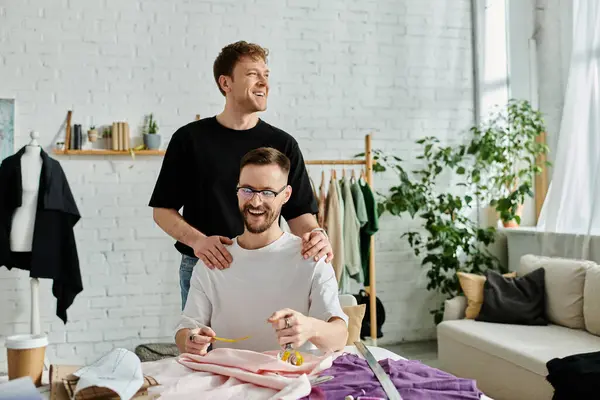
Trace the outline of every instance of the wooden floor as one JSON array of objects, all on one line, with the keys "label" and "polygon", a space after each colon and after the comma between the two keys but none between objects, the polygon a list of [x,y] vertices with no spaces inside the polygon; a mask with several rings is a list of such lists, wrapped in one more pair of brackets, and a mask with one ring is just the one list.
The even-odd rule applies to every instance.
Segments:
[{"label": "wooden floor", "polygon": [[408,359],[418,360],[425,364],[435,368],[439,368],[437,350],[437,341],[431,340],[432,341],[412,342],[403,343],[392,345],[386,345],[380,346]]}]

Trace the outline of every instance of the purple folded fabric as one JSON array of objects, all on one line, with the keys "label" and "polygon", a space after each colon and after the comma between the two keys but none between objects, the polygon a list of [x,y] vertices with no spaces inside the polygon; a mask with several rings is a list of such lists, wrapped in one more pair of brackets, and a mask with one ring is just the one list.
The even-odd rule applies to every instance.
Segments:
[{"label": "purple folded fabric", "polygon": [[[404,400],[479,400],[483,393],[478,389],[474,380],[459,378],[440,370],[428,366],[416,360],[396,360],[384,359],[379,362],[400,393]],[[320,384],[314,388],[309,396],[303,399],[317,400],[324,394],[326,399],[342,399],[346,396],[351,395],[355,398],[359,396],[369,396],[387,398],[384,390],[365,360],[354,354],[345,354],[335,359],[331,368],[322,371],[320,375],[332,375],[333,379]]]}]

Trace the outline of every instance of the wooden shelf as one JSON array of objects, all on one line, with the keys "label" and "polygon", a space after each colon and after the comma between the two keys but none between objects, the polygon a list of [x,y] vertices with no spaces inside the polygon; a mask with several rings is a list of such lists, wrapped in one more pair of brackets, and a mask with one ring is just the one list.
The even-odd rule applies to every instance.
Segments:
[{"label": "wooden shelf", "polygon": [[[130,151],[124,150],[117,150],[100,149],[96,150],[54,150],[54,154],[61,155],[123,155],[125,156],[130,155]],[[134,150],[133,152],[136,156],[139,155],[164,155],[167,150]]]}]

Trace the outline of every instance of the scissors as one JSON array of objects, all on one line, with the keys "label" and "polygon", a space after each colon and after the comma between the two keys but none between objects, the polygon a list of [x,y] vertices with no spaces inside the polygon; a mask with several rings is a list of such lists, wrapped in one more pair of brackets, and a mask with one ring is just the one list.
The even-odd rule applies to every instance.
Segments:
[{"label": "scissors", "polygon": [[334,377],[335,376],[326,375],[323,375],[319,376],[309,379],[311,386],[316,386],[322,383],[332,380]]}]

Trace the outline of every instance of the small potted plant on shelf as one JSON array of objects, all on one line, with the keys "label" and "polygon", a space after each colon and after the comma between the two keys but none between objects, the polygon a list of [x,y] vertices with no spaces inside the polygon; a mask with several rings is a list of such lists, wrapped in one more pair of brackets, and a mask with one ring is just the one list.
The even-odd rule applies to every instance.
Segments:
[{"label": "small potted plant on shelf", "polygon": [[89,130],[88,131],[88,138],[90,142],[96,142],[98,137],[98,133],[96,129],[95,125],[91,125]]},{"label": "small potted plant on shelf", "polygon": [[143,137],[144,144],[147,149],[154,150],[159,149],[161,141],[161,137],[157,134],[159,129],[155,119],[154,118],[152,113],[147,116],[147,121],[145,125],[145,131]]},{"label": "small potted plant on shelf", "polygon": [[110,149],[111,147],[112,127],[111,125],[106,125],[103,130],[102,137],[104,140],[104,146],[102,146],[106,149]]}]

